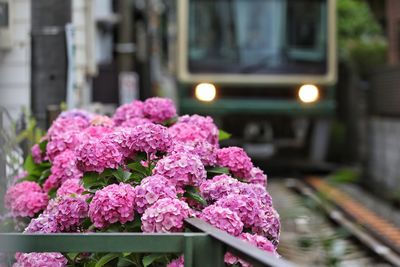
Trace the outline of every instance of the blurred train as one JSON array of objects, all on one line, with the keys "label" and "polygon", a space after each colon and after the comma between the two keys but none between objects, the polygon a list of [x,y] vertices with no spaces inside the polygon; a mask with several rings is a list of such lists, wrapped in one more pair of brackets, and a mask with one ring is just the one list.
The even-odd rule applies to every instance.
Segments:
[{"label": "blurred train", "polygon": [[335,91],[337,58],[336,51],[336,0],[177,0],[174,5],[174,18],[171,23],[177,25],[175,38],[168,38],[168,45],[174,44],[176,56],[173,68],[178,90],[178,101],[181,113],[212,115],[221,128],[232,134],[232,143],[240,143],[255,156],[289,152],[293,155],[292,148],[297,149],[302,157],[321,162],[325,157],[328,140],[330,121],[335,112],[334,89]]}]

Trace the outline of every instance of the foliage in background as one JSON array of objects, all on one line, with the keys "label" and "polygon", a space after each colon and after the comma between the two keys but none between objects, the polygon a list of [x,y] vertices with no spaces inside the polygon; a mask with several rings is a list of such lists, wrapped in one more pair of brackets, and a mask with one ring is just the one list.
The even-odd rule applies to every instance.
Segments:
[{"label": "foliage in background", "polygon": [[341,59],[347,61],[351,62],[361,75],[366,75],[370,68],[384,63],[386,58],[387,48],[387,44],[381,27],[374,16],[367,2],[363,0],[338,0],[338,37],[339,51]]}]

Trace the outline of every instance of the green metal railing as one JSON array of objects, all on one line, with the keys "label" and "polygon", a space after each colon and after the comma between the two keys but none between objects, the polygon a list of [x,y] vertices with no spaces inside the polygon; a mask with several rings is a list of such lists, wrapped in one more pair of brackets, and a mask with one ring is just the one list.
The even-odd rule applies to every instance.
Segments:
[{"label": "green metal railing", "polygon": [[97,252],[120,252],[149,253],[180,253],[184,254],[185,262],[185,267],[193,266],[196,267],[217,267],[224,266],[224,255],[227,250],[231,252],[255,266],[264,266],[291,267],[295,265],[285,260],[276,258],[274,255],[263,251],[216,228],[196,218],[186,219],[186,226],[191,230],[196,232],[175,233],[167,234],[121,233],[76,233],[68,234],[64,233],[52,234],[38,234],[0,233],[0,252]]}]

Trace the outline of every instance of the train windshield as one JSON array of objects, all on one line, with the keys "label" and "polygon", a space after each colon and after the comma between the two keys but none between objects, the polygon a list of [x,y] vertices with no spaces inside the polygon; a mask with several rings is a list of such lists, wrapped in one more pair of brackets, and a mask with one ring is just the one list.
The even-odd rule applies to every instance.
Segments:
[{"label": "train windshield", "polygon": [[283,74],[325,74],[327,70],[327,0],[191,0],[189,6],[188,59],[188,68],[190,73],[216,73]]}]

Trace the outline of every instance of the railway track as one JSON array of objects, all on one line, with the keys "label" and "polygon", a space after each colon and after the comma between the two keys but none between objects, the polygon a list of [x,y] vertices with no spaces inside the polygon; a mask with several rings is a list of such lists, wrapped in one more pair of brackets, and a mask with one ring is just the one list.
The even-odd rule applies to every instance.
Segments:
[{"label": "railway track", "polygon": [[274,205],[281,215],[282,231],[279,252],[285,258],[301,266],[375,267],[400,266],[400,258],[398,254],[368,232],[351,218],[347,218],[344,213],[333,205],[327,205],[326,199],[321,199],[321,195],[299,180],[287,179],[278,179],[269,181],[268,189],[274,200]]}]

